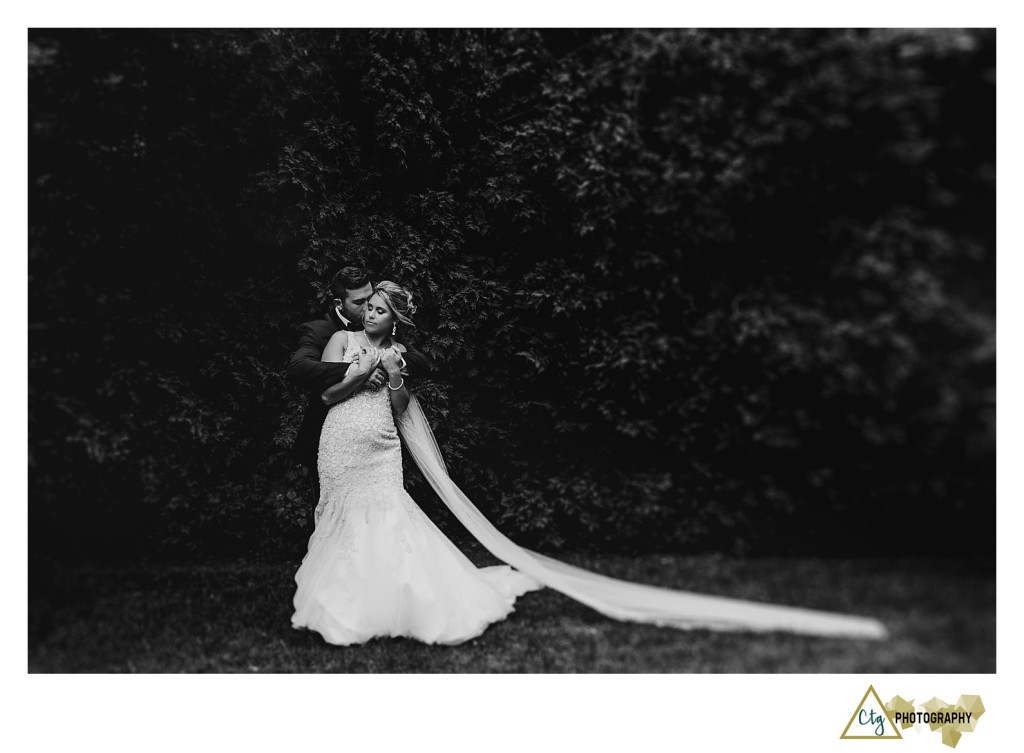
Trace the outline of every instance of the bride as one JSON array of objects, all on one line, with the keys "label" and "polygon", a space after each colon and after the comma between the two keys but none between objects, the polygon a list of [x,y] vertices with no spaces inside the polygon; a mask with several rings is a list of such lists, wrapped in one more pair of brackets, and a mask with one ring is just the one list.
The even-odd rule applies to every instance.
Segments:
[{"label": "bride", "polygon": [[[521,594],[547,585],[611,617],[682,629],[785,631],[815,635],[884,638],[888,632],[874,619],[676,591],[618,580],[569,565],[516,545],[493,527],[450,479],[424,414],[405,385],[402,371],[404,346],[393,340],[398,324],[412,327],[413,295],[392,281],[379,282],[365,307],[362,332],[340,331],[331,336],[321,360],[352,363],[344,380],[321,395],[329,408],[321,434],[318,459],[321,490],[307,552],[295,576],[293,628],[315,630],[329,643],[343,645],[362,643],[379,636],[408,637],[427,643],[457,644],[480,635],[489,624],[507,617]],[[402,443],[437,494],[476,539],[506,565],[478,568],[428,519],[403,488]],[[388,383],[374,389],[365,381],[380,365],[388,374]]]}]

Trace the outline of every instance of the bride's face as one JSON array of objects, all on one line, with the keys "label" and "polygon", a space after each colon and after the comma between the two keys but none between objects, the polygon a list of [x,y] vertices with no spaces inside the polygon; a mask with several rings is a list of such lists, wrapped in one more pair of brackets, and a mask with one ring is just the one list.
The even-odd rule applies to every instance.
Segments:
[{"label": "bride's face", "polygon": [[373,294],[367,302],[363,315],[363,324],[366,331],[371,334],[379,334],[390,333],[396,320],[392,311],[383,297],[378,294]]}]

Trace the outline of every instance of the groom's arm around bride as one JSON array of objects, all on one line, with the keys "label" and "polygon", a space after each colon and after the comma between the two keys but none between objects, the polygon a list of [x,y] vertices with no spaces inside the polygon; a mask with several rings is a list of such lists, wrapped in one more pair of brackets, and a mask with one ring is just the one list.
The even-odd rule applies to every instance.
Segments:
[{"label": "groom's arm around bride", "polygon": [[[351,364],[325,362],[321,360],[324,349],[334,333],[340,330],[355,332],[362,330],[362,310],[373,291],[367,272],[358,268],[348,267],[341,270],[333,279],[330,286],[335,296],[325,318],[306,322],[299,327],[298,345],[292,356],[288,370],[289,378],[307,395],[307,405],[293,448],[293,454],[297,462],[306,467],[312,488],[315,505],[319,495],[317,456],[321,431],[327,410],[321,399],[322,393],[330,387],[343,381]],[[406,347],[404,375],[415,377],[423,376],[431,371],[430,362],[423,354],[405,342]],[[367,378],[371,385],[375,379],[380,387],[387,378],[381,370]]]}]

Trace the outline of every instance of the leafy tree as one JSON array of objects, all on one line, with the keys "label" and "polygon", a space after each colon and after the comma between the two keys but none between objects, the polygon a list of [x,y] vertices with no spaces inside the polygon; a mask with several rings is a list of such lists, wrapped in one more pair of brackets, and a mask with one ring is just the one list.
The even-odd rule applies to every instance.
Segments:
[{"label": "leafy tree", "polygon": [[[955,521],[961,547],[991,553],[994,529],[994,31],[473,30],[36,30],[30,34],[30,459],[32,543],[127,555],[155,543],[168,551],[297,550],[310,500],[287,455],[305,400],[285,378],[295,325],[323,311],[329,274],[343,262],[359,263],[410,286],[424,304],[416,332],[404,333],[435,361],[437,372],[417,385],[458,482],[497,524],[527,546],[644,550],[687,547],[759,552],[946,551],[950,543],[907,534],[918,519]],[[410,486],[436,516],[428,490],[410,468]]]}]

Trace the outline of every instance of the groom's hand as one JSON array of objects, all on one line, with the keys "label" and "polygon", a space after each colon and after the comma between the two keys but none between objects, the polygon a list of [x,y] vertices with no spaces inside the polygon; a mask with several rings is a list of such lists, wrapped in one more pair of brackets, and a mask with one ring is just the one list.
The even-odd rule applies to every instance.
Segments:
[{"label": "groom's hand", "polygon": [[382,367],[378,366],[370,375],[367,379],[367,383],[376,389],[380,387],[389,380],[386,373]]}]

